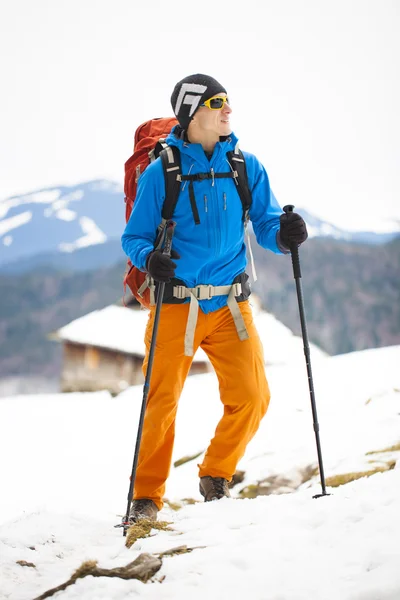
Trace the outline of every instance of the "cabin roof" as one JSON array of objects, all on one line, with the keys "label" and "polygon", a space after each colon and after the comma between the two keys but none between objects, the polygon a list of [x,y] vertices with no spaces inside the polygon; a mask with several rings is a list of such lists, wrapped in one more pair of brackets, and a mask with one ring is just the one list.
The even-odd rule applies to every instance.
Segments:
[{"label": "cabin roof", "polygon": [[[149,312],[144,310],[114,305],[110,305],[102,309],[94,311],[69,323],[52,334],[51,338],[56,340],[108,349],[143,357],[145,352],[144,337]],[[210,362],[207,356],[200,347],[193,358],[197,362]]]}]

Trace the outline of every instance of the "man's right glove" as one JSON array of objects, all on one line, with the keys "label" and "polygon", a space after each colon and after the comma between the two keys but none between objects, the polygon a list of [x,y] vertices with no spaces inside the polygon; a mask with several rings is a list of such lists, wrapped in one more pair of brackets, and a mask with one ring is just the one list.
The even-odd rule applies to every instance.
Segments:
[{"label": "man's right glove", "polygon": [[146,260],[146,268],[151,277],[158,282],[169,282],[175,275],[175,271],[177,264],[170,259],[179,259],[180,255],[175,251],[171,249],[171,258],[168,256],[162,253],[162,250],[155,250],[150,252]]},{"label": "man's right glove", "polygon": [[306,224],[303,218],[298,213],[292,212],[285,213],[280,216],[280,230],[279,234],[281,243],[287,248],[290,249],[291,245],[295,244],[299,245],[307,239],[308,235]]}]

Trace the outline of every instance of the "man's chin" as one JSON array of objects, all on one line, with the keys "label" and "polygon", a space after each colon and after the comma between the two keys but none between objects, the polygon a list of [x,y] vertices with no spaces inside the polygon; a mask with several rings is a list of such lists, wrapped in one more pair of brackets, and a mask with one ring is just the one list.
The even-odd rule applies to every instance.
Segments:
[{"label": "man's chin", "polygon": [[220,134],[222,136],[226,136],[231,134],[232,133],[232,129],[230,125],[226,125],[228,126],[221,127]]}]

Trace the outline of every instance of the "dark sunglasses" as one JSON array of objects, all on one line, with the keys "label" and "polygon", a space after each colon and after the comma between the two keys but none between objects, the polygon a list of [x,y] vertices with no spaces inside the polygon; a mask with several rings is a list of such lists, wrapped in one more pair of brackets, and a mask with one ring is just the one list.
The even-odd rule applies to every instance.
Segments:
[{"label": "dark sunglasses", "polygon": [[202,104],[199,106],[205,106],[212,110],[220,110],[224,107],[225,103],[229,104],[229,100],[228,97],[215,96],[207,100]]}]

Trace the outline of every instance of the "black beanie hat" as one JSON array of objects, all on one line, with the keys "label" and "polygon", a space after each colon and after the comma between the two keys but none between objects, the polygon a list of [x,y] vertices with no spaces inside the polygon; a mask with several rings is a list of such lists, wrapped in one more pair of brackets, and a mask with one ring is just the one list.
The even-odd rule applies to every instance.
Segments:
[{"label": "black beanie hat", "polygon": [[199,106],[206,100],[220,93],[227,93],[224,87],[218,81],[211,77],[203,74],[195,74],[186,77],[177,83],[171,97],[171,102],[174,113],[180,124],[183,129],[187,130],[191,120]]}]

